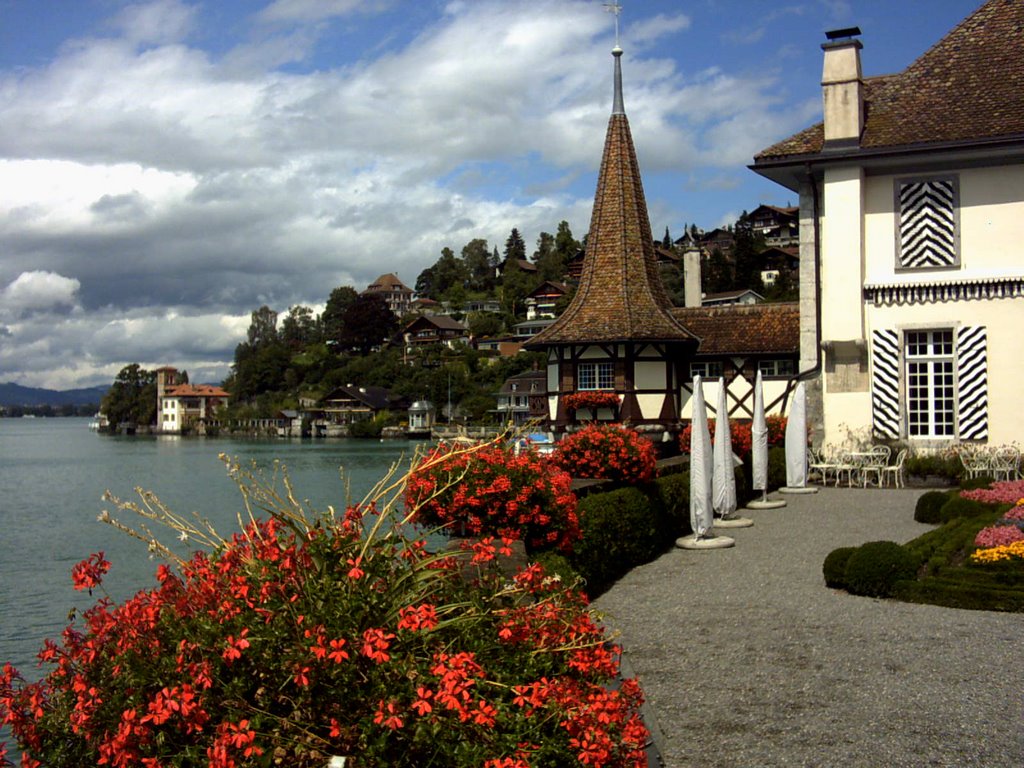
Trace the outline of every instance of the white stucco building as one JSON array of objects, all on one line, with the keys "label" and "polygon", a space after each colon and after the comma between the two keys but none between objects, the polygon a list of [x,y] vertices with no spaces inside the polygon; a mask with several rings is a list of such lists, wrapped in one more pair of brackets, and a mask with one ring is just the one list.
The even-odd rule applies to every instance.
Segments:
[{"label": "white stucco building", "polygon": [[855,28],[830,33],[824,48],[823,87],[824,121],[759,153],[751,169],[800,194],[800,370],[809,381],[809,420],[815,425],[817,443],[841,444],[850,433],[905,440],[918,447],[933,448],[968,441],[1000,445],[1022,439],[1024,429],[1020,382],[1024,371],[1024,4],[1018,0],[990,0],[900,74],[868,78],[862,76],[860,31]]}]

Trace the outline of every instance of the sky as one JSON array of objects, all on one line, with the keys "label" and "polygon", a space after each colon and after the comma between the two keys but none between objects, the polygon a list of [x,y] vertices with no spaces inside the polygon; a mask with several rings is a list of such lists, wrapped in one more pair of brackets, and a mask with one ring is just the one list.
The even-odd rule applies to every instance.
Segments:
[{"label": "sky", "polygon": [[[611,100],[616,16],[599,0],[155,0],[0,0],[0,381],[57,389],[109,384],[126,363],[187,369],[193,382],[220,382],[228,373],[236,345],[244,340],[252,311],[265,304],[283,317],[294,304],[321,310],[333,287],[364,289],[383,273],[395,272],[410,288],[447,246],[458,252],[475,237],[501,249],[514,226],[532,251],[542,230],[553,234],[564,219],[579,239],[587,229]],[[981,4],[980,0],[619,0],[624,97],[656,239],[694,223],[706,229],[733,222],[744,209],[798,203],[795,195],[748,170],[755,153],[821,119],[821,48],[826,30],[857,25],[862,31],[864,75],[900,72]]]}]

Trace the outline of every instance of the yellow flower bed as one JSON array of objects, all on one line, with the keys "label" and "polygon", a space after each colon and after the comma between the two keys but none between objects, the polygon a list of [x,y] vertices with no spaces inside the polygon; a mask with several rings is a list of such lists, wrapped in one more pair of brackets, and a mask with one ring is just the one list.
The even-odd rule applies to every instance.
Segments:
[{"label": "yellow flower bed", "polygon": [[1017,558],[1024,559],[1024,541],[1018,541],[1011,544],[983,549],[976,550],[971,556],[971,560],[976,563],[990,563]]}]

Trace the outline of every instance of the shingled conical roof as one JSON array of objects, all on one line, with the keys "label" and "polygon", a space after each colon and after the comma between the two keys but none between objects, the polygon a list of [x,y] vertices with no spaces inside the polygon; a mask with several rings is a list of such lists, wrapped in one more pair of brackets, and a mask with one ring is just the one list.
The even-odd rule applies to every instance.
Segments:
[{"label": "shingled conical roof", "polygon": [[607,131],[579,288],[568,308],[552,325],[529,341],[528,348],[593,342],[636,341],[690,341],[696,339],[670,313],[672,306],[663,287],[657,262],[639,168],[628,122],[623,106],[620,61],[622,51],[617,45],[613,52],[615,64],[615,84],[613,108]]}]

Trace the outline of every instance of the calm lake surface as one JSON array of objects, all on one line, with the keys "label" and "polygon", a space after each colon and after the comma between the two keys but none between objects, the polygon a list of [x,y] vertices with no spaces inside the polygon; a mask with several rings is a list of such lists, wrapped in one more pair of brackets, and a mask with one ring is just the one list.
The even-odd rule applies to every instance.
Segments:
[{"label": "calm lake surface", "polygon": [[[30,680],[41,676],[34,659],[45,637],[58,639],[71,608],[86,609],[94,599],[71,588],[70,568],[93,552],[103,550],[113,566],[103,583],[107,593],[117,601],[156,584],[154,575],[158,561],[151,560],[143,544],[96,520],[102,510],[117,511],[101,497],[107,489],[123,500],[137,500],[136,486],[152,491],[174,512],[186,515],[194,511],[209,519],[225,539],[237,530],[236,513],[242,509],[241,498],[218,456],[221,452],[272,471],[276,459],[286,466],[298,497],[315,509],[345,509],[347,481],[352,501],[361,499],[397,460],[407,465],[418,442],[399,440],[246,440],[234,438],[118,437],[99,435],[88,429],[89,419],[68,418],[0,419],[0,665],[9,660]],[[173,533],[153,532],[168,545],[175,540]],[[135,525],[127,515],[120,514],[124,522]],[[338,468],[344,468],[344,482]]]}]

